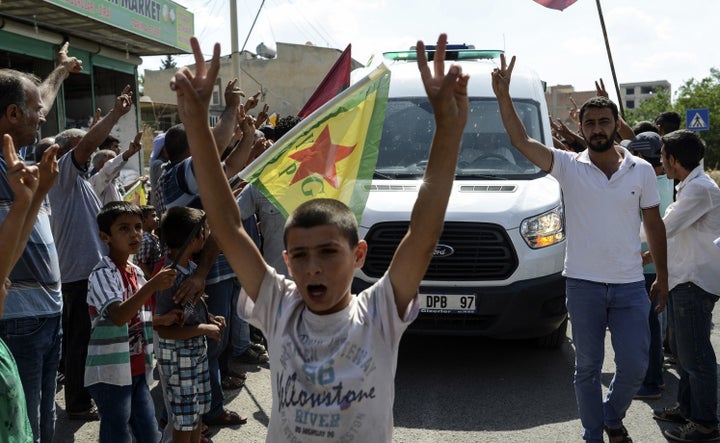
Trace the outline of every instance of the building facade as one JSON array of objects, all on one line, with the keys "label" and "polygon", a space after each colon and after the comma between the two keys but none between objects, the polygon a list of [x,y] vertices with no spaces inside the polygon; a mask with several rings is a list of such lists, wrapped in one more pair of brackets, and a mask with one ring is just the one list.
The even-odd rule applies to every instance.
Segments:
[{"label": "building facade", "polygon": [[670,94],[671,90],[671,84],[665,80],[660,80],[654,81],[628,83],[619,83],[621,99],[626,110],[631,110],[637,108],[638,105],[644,101],[650,98],[659,91],[663,91]]},{"label": "building facade", "polygon": [[[343,50],[302,44],[279,43],[277,45],[277,53],[263,56],[246,51],[240,54],[240,72],[239,85],[247,97],[260,91],[258,109],[265,104],[269,104],[269,113],[278,113],[280,117],[297,114],[339,57]],[[174,124],[179,123],[176,111],[176,94],[169,87],[169,81],[174,73],[167,70],[144,70],[144,96],[141,102],[143,122],[157,131],[164,131]],[[224,108],[224,90],[227,83],[234,78],[230,56],[223,56],[210,108],[210,125],[214,124]],[[362,66],[353,60],[352,69]],[[190,65],[191,71],[195,67]],[[250,113],[256,113],[257,109]]]},{"label": "building facade", "polygon": [[[190,51],[189,38],[194,32],[193,15],[184,8],[169,0],[147,0],[142,2],[121,0],[14,0],[0,2],[0,67],[32,73],[43,80],[55,67],[56,54],[65,42],[70,42],[69,54],[82,60],[83,72],[72,75],[65,81],[51,112],[46,117],[47,121],[41,128],[41,136],[50,136],[68,128],[88,128],[95,109],[101,108],[103,115],[111,110],[116,98],[126,85],[137,91],[137,68],[141,61],[140,56],[186,53]],[[134,112],[123,117],[111,134],[120,139],[121,147],[126,148],[140,127],[139,110],[137,105]],[[134,156],[128,166],[140,172],[141,166],[138,156]]]}]

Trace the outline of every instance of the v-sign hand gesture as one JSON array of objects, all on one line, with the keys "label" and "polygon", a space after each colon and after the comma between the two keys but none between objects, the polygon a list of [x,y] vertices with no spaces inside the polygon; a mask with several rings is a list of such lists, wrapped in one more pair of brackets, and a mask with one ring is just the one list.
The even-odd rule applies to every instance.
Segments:
[{"label": "v-sign hand gesture", "polygon": [[501,62],[500,68],[495,68],[492,73],[492,86],[496,96],[501,95],[509,95],[509,87],[512,73],[516,59],[515,55],[512,57],[509,65],[507,65],[505,55],[501,54],[500,56]]},{"label": "v-sign hand gesture", "polygon": [[459,65],[452,65],[445,74],[445,52],[447,44],[447,35],[443,33],[438,38],[433,61],[433,72],[429,69],[425,44],[421,41],[417,42],[416,50],[418,67],[429,100],[431,104],[437,125],[450,127],[457,126],[464,128],[468,114],[468,102],[467,87],[469,76],[463,73]]},{"label": "v-sign hand gesture", "polygon": [[3,137],[3,156],[7,165],[6,177],[14,196],[14,201],[19,203],[28,204],[32,201],[33,196],[37,189],[39,180],[39,174],[37,166],[27,166],[21,161],[17,155],[11,135],[5,134]]},{"label": "v-sign hand gesture", "polygon": [[190,41],[195,59],[195,70],[194,74],[189,68],[184,67],[176,73],[171,84],[171,89],[175,90],[177,95],[178,110],[181,120],[186,126],[193,125],[207,125],[207,117],[210,100],[219,69],[220,43],[215,43],[209,70],[206,66],[197,38],[192,37]]}]

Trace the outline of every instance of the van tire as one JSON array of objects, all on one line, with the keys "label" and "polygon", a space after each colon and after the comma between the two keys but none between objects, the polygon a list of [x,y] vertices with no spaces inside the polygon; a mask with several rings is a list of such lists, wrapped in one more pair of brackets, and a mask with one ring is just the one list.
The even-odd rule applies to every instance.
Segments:
[{"label": "van tire", "polygon": [[549,334],[538,338],[536,343],[538,348],[543,349],[558,349],[566,341],[566,337],[568,324],[568,318],[565,319],[558,328]]}]

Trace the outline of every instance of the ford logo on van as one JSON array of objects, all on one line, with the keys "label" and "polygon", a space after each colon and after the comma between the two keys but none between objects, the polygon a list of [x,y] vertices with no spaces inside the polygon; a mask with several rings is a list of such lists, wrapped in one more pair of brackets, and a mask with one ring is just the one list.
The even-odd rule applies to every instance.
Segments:
[{"label": "ford logo on van", "polygon": [[447,257],[451,255],[455,252],[454,248],[448,245],[442,244],[437,244],[437,245],[433,253],[433,257]]}]

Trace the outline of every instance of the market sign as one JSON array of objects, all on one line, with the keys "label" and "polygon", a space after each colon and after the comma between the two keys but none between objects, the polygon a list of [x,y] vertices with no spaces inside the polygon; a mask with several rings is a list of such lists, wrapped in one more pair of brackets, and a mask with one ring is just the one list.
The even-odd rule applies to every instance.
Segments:
[{"label": "market sign", "polygon": [[44,0],[44,2],[58,6],[95,20],[138,35],[142,37],[160,42],[180,49],[187,52],[191,51],[189,40],[194,32],[194,16],[187,9],[169,0]]}]

